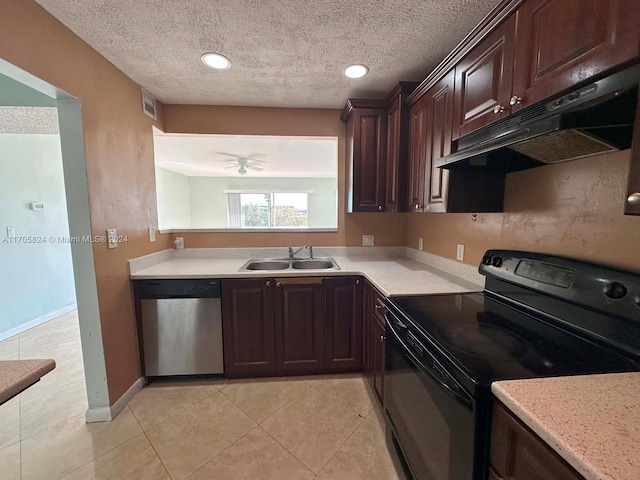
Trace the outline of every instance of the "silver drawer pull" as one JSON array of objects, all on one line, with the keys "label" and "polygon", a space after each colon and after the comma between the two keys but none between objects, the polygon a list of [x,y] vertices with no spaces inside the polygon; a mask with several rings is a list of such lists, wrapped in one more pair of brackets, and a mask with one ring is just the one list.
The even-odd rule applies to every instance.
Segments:
[{"label": "silver drawer pull", "polygon": [[627,199],[628,204],[631,205],[636,206],[640,205],[640,192],[635,192],[630,195]]}]

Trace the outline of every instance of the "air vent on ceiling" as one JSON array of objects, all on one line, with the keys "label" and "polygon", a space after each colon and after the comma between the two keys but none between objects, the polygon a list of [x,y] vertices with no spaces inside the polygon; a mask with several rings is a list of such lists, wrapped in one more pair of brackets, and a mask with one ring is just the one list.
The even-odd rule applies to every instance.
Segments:
[{"label": "air vent on ceiling", "polygon": [[148,92],[141,88],[142,98],[142,104],[144,113],[151,117],[155,120],[157,120],[156,105],[156,99]]}]

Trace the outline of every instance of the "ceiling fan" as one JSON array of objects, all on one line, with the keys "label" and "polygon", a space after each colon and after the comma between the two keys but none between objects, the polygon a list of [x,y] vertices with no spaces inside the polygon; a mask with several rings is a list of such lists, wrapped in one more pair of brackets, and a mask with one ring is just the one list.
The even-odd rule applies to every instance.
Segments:
[{"label": "ceiling fan", "polygon": [[242,176],[247,174],[248,170],[263,171],[264,169],[259,166],[266,162],[254,157],[266,155],[265,154],[257,153],[246,156],[242,156],[221,152],[215,152],[215,153],[232,157],[228,159],[218,159],[219,162],[230,164],[231,165],[224,169],[237,168],[237,172]]}]

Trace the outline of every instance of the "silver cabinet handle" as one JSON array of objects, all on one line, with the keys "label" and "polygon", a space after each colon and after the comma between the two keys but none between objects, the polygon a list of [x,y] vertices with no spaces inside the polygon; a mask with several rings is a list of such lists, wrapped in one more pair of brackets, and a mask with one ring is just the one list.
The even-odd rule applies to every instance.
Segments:
[{"label": "silver cabinet handle", "polygon": [[266,281],[266,285],[267,287],[271,286],[271,282],[270,281]]},{"label": "silver cabinet handle", "polygon": [[504,112],[505,109],[506,108],[500,105],[496,105],[493,110],[494,113],[497,114]]},{"label": "silver cabinet handle", "polygon": [[381,309],[381,306],[379,305],[375,305],[375,309],[377,310]]},{"label": "silver cabinet handle", "polygon": [[380,204],[378,207],[379,212],[380,211],[384,210],[383,209],[383,208]]},{"label": "silver cabinet handle", "polygon": [[631,205],[636,206],[640,205],[640,192],[635,192],[630,195],[627,199],[628,204]]},{"label": "silver cabinet handle", "polygon": [[423,207],[421,204],[416,204],[415,207],[417,209],[419,209]]},{"label": "silver cabinet handle", "polygon": [[380,341],[383,342],[386,340],[386,337],[382,335],[380,337]]},{"label": "silver cabinet handle", "polygon": [[522,100],[522,98],[518,96],[515,95],[510,98],[510,102],[509,102],[511,106],[518,105],[516,104],[521,104]]},{"label": "silver cabinet handle", "polygon": [[355,281],[355,284],[358,285],[360,284],[360,280],[359,279]]},{"label": "silver cabinet handle", "polygon": [[283,284],[279,281],[276,282],[276,287],[281,287],[282,285]]}]

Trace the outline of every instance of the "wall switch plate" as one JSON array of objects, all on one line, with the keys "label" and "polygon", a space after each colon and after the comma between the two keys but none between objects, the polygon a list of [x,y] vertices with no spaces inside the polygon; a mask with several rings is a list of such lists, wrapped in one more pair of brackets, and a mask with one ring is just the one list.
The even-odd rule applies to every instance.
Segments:
[{"label": "wall switch plate", "polygon": [[107,229],[107,233],[108,247],[109,249],[116,248],[117,248],[118,239],[117,238],[117,230],[115,229]]},{"label": "wall switch plate", "polygon": [[461,261],[465,260],[464,259],[464,245],[460,244],[458,244],[457,247],[456,260]]},{"label": "wall switch plate", "polygon": [[8,226],[6,232],[7,230],[7,237],[14,237],[16,236],[16,232],[15,227],[11,226]]},{"label": "wall switch plate", "polygon": [[175,244],[175,248],[178,249],[184,249],[184,238],[182,237],[176,237],[174,242]]},{"label": "wall switch plate", "polygon": [[362,238],[362,245],[365,246],[374,246],[374,235],[363,235]]},{"label": "wall switch plate", "polygon": [[156,228],[154,227],[149,227],[149,241],[151,242],[155,242],[156,240]]},{"label": "wall switch plate", "polygon": [[421,236],[418,240],[418,250],[422,251],[423,249],[423,239]]}]

